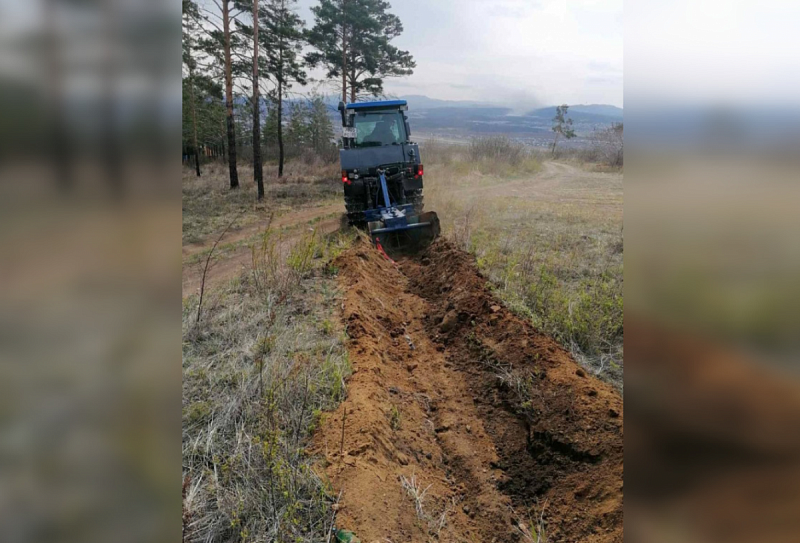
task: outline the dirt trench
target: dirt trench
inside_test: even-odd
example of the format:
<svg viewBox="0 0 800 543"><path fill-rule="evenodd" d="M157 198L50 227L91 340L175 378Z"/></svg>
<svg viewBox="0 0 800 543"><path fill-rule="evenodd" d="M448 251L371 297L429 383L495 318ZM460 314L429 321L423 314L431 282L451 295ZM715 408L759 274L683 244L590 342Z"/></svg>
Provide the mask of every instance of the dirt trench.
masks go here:
<svg viewBox="0 0 800 543"><path fill-rule="evenodd" d="M342 494L337 510L337 527L354 531L363 542L503 542L526 541L523 532L544 529L549 541L622 542L623 512L623 400L613 388L586 374L563 348L513 315L494 299L470 256L441 239L421 254L392 263L366 243L360 243L334 261L346 296L342 305L354 375L348 381L348 399L333 413L327 415L316 434L311 449L322 458L316 469Z"/></svg>

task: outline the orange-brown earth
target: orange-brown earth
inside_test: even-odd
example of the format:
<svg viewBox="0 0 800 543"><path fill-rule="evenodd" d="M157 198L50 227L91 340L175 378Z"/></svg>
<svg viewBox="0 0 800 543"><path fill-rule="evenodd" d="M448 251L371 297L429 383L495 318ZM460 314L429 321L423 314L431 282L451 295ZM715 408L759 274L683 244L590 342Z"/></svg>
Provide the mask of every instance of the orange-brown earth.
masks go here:
<svg viewBox="0 0 800 543"><path fill-rule="evenodd" d="M419 255L392 263L366 243L360 243L335 260L345 295L343 310L353 368L346 401L324 419L310 449L321 457L318 469L342 495L337 510L337 527L353 531L365 543L377 541L508 542L525 540L521 532L544 527L549 541L622 542L623 516L623 400L615 389L587 374L561 346L512 314L494 299L470 256L441 239ZM424 494L418 507L404 483Z"/></svg>

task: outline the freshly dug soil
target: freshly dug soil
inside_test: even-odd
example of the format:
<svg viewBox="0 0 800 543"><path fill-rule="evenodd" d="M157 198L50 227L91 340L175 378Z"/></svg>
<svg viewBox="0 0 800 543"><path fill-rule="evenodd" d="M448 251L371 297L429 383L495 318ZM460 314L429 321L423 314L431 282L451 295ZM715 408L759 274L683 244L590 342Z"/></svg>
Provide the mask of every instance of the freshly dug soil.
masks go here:
<svg viewBox="0 0 800 543"><path fill-rule="evenodd" d="M348 397L335 412L327 415L315 436L311 451L322 457L317 469L341 495L336 526L353 531L365 543L377 541L507 542L524 541L523 533L544 529L549 541L622 542L623 514L623 409L621 396L611 387L588 374L558 344L506 310L490 293L471 256L441 239L420 254L392 263L367 243L359 243L336 260L345 297L343 309L354 373L348 383Z"/></svg>

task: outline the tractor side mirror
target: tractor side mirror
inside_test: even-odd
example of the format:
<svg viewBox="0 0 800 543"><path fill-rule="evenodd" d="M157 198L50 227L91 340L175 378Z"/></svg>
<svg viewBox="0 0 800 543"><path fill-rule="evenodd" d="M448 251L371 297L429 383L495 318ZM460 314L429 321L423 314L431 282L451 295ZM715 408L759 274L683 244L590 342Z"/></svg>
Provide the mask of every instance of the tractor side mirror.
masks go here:
<svg viewBox="0 0 800 543"><path fill-rule="evenodd" d="M404 119L405 128L408 141L409 140L410 142L411 132L410 125L407 119Z"/></svg>

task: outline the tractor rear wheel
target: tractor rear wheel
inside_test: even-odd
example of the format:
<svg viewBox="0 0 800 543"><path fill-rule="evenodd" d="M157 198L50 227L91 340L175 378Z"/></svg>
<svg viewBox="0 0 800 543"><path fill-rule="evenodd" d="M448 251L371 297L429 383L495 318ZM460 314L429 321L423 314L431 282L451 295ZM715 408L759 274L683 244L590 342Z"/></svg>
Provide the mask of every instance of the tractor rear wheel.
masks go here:
<svg viewBox="0 0 800 543"><path fill-rule="evenodd" d="M360 199L345 197L345 205L347 212L347 216L349 224L357 228L361 228L365 227L366 223L364 212L365 208L365 203Z"/></svg>
<svg viewBox="0 0 800 543"><path fill-rule="evenodd" d="M421 214L424 208L423 193L422 189L411 189L404 192L406 203L412 204L417 215Z"/></svg>

